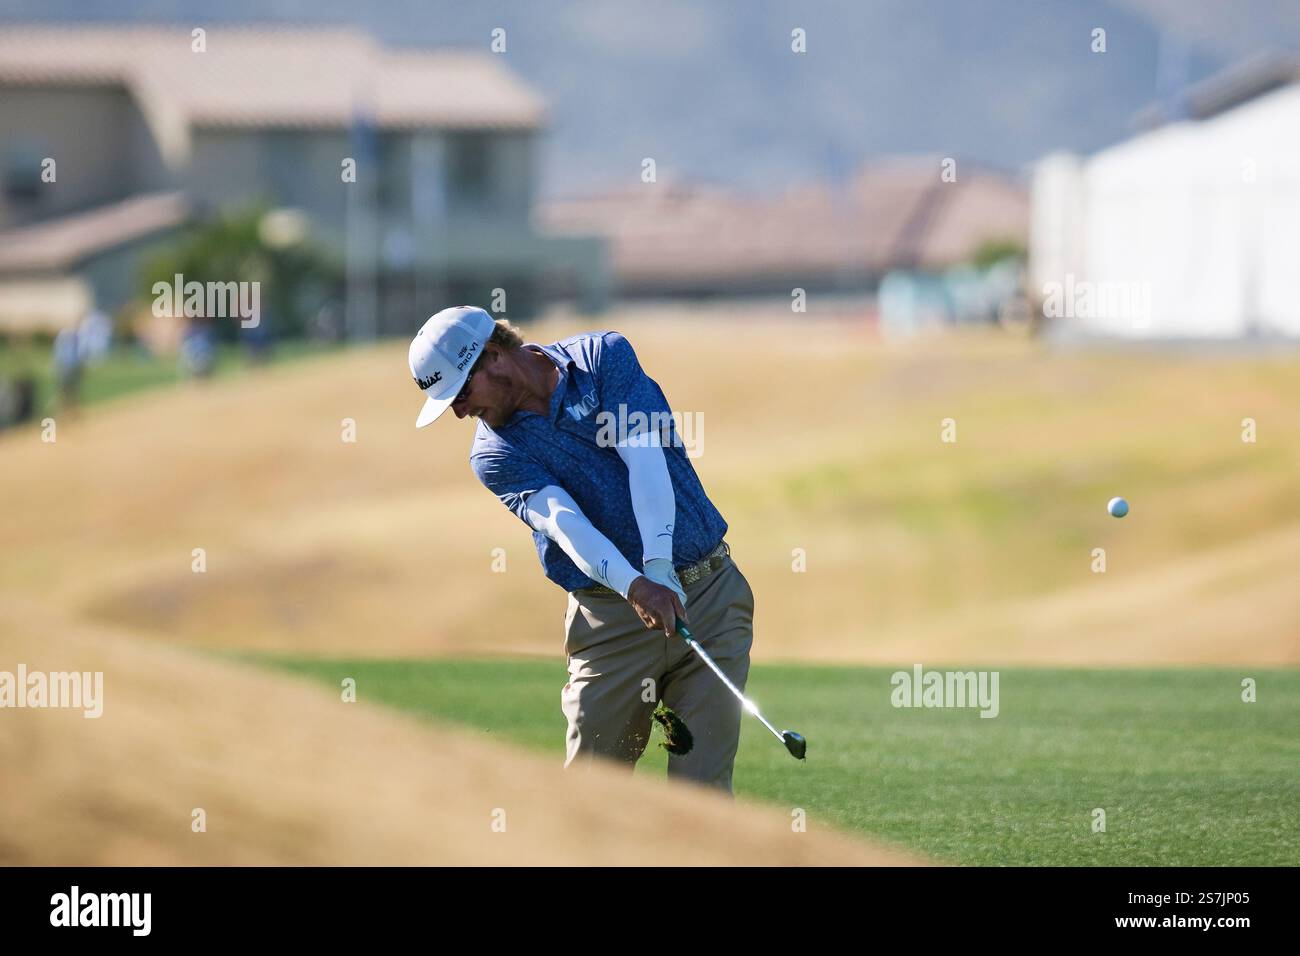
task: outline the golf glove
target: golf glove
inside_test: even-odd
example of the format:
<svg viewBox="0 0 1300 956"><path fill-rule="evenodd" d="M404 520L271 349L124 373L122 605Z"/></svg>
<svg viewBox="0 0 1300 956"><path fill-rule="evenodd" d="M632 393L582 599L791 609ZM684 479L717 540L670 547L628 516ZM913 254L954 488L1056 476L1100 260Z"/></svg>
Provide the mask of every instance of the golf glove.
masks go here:
<svg viewBox="0 0 1300 956"><path fill-rule="evenodd" d="M659 558L647 560L644 564L644 575L657 584L671 589L676 592L684 608L687 602L685 591L679 580L670 560Z"/></svg>

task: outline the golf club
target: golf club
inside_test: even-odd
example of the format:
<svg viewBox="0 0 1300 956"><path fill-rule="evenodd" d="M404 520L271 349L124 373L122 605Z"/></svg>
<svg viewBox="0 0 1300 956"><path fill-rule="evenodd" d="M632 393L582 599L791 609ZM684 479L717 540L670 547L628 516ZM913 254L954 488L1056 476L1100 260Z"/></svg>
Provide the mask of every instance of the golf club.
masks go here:
<svg viewBox="0 0 1300 956"><path fill-rule="evenodd" d="M801 735L791 730L779 731L763 717L754 703L744 696L695 639L683 622L679 619L676 623L676 629L688 644L740 701L744 709L759 719L768 730L782 742L791 755L797 759L804 760L806 753L806 739Z"/></svg>

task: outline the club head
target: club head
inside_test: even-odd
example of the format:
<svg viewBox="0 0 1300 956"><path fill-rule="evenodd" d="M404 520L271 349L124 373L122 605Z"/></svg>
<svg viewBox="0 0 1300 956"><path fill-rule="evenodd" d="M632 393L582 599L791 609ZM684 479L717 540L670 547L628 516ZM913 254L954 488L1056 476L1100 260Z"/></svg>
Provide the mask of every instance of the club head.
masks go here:
<svg viewBox="0 0 1300 956"><path fill-rule="evenodd" d="M782 739L788 751L797 759L804 760L806 752L806 741L803 736L793 731L786 730L782 732Z"/></svg>

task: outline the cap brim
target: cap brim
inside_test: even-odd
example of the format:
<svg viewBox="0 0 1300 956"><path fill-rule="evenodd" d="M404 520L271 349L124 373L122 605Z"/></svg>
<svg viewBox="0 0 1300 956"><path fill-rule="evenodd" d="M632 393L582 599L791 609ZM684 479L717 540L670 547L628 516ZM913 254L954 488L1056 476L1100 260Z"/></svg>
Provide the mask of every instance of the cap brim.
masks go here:
<svg viewBox="0 0 1300 956"><path fill-rule="evenodd" d="M428 397L416 421L416 428L421 428L435 421L455 401L455 395L442 398Z"/></svg>

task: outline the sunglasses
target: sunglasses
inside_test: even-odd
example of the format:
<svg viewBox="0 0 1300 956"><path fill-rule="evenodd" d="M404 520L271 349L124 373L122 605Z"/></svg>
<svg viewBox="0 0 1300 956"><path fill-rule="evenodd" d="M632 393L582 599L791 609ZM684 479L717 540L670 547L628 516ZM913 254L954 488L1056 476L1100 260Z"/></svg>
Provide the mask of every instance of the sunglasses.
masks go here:
<svg viewBox="0 0 1300 956"><path fill-rule="evenodd" d="M478 358L473 364L461 389L458 393L452 404L460 403L466 399L474 376L478 370L485 353L481 353Z"/></svg>

